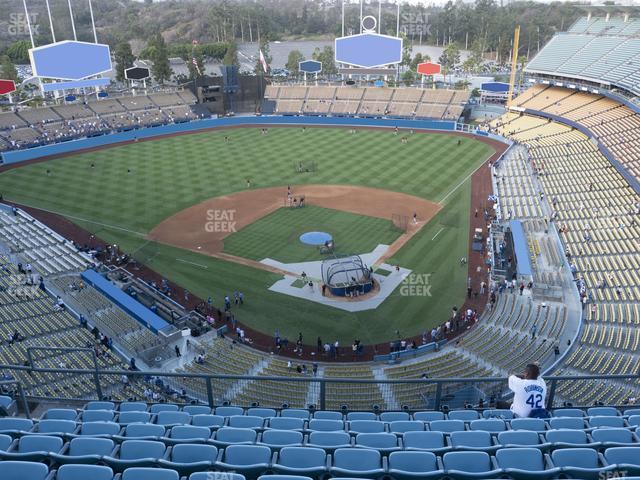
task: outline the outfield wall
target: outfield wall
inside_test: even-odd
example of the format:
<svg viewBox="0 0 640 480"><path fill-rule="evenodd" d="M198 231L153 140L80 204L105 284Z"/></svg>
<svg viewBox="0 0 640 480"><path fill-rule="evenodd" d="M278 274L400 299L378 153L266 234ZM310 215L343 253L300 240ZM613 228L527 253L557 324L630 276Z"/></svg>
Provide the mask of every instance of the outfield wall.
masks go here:
<svg viewBox="0 0 640 480"><path fill-rule="evenodd" d="M140 139L198 131L220 127L278 125L314 125L363 127L404 128L447 131L456 131L456 121L387 119L343 117L289 116L250 116L245 117L213 118L182 123L158 126L120 132L85 138L54 144L1 153L4 165L54 155L58 155Z"/></svg>

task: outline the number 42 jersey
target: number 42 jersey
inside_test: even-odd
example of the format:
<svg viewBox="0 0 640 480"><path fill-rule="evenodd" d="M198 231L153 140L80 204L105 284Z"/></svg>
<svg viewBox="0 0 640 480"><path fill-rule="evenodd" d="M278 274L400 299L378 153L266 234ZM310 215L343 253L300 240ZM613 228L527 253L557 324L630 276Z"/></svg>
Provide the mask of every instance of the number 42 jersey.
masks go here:
<svg viewBox="0 0 640 480"><path fill-rule="evenodd" d="M512 374L508 380L509 389L514 392L514 397L511 409L517 417L528 417L533 409L545 408L545 401L547 390L545 381L540 376L537 380L526 379L522 379Z"/></svg>

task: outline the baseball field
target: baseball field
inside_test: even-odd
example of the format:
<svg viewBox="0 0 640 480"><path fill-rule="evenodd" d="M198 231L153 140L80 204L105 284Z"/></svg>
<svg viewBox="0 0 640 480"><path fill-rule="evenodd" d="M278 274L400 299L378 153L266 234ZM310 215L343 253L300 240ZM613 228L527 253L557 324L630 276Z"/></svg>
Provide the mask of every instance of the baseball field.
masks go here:
<svg viewBox="0 0 640 480"><path fill-rule="evenodd" d="M386 341L395 336L396 329L403 336L418 334L447 319L452 306L463 304L468 270L458 260L468 253L471 174L494 153L492 146L472 138L438 133L407 133L407 143L391 131L320 128L272 127L265 135L260 128L240 128L169 137L119 146L22 166L0 174L0 191L7 200L61 214L108 243L114 243L162 275L205 299L211 296L219 306L224 296L242 290L247 301L235 313L241 322L270 335L276 330L292 339L302 332L307 343L314 343L316 337L345 344L357 338L368 344ZM337 250L347 253L366 253L379 244L391 244L404 238L387 262L411 269L418 278L428 279L429 289L397 289L379 308L354 314L266 290L281 276L255 264L267 256L286 263L320 259L318 250L298 242L299 234L316 230L327 231L335 237ZM409 237L392 223L392 214L409 215L417 212L420 227ZM292 186L293 196L306 196L309 204L297 210L287 206L287 186ZM299 172L297 165L314 161L316 170Z"/></svg>

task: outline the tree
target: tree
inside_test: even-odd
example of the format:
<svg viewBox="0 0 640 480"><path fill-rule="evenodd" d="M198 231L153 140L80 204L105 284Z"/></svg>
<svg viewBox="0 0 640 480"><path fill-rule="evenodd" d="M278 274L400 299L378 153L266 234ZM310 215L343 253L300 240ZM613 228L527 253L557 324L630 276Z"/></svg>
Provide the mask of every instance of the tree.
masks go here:
<svg viewBox="0 0 640 480"><path fill-rule="evenodd" d="M135 58L133 54L131 49L131 45L127 42L120 42L116 47L114 51L114 57L116 64L116 80L121 82L125 80L125 69L132 67Z"/></svg>
<svg viewBox="0 0 640 480"><path fill-rule="evenodd" d="M4 55L1 59L1 63L0 78L8 80L12 80L18 85L20 81L16 67L11 59L8 55Z"/></svg>
<svg viewBox="0 0 640 480"><path fill-rule="evenodd" d="M30 41L25 40L21 40L13 43L7 48L6 53L14 63L29 63L29 56L28 51L31 47Z"/></svg>
<svg viewBox="0 0 640 480"><path fill-rule="evenodd" d="M163 37L160 33L157 33L152 40L151 45L154 49L151 59L153 63L152 71L154 79L161 84L170 79L173 73L169 61L167 47Z"/></svg>
<svg viewBox="0 0 640 480"><path fill-rule="evenodd" d="M259 51L261 51L267 64L267 68L269 71L272 60L270 53L270 49L268 40L264 36L260 42ZM256 61L256 64L254 69L255 73L259 75L265 73L261 62L259 52Z"/></svg>
<svg viewBox="0 0 640 480"><path fill-rule="evenodd" d="M439 63L442 65L443 75L446 79L446 75L451 72L454 67L460 63L460 50L457 43L453 42L447 45L447 46L439 58Z"/></svg>
<svg viewBox="0 0 640 480"><path fill-rule="evenodd" d="M426 61L421 53L418 52L414 57L411 62L409 68L412 70L417 71L417 65Z"/></svg>
<svg viewBox="0 0 640 480"><path fill-rule="evenodd" d="M325 46L321 52L317 47L312 55L313 59L322 63L322 73L328 76L337 74L337 68L335 62L335 56L333 47L329 46Z"/></svg>
<svg viewBox="0 0 640 480"><path fill-rule="evenodd" d="M407 86L414 84L416 79L416 75L414 71L412 70L406 70L402 75L402 79L403 83Z"/></svg>
<svg viewBox="0 0 640 480"><path fill-rule="evenodd" d="M239 66L238 53L237 42L236 44L235 40L228 43L227 48L223 60L223 65L230 66Z"/></svg>
<svg viewBox="0 0 640 480"><path fill-rule="evenodd" d="M402 52L401 65L407 67L411 64L412 46L409 42L407 38L403 34L403 47Z"/></svg>
<svg viewBox="0 0 640 480"><path fill-rule="evenodd" d="M298 75L299 71L299 63L305 59L302 53L298 50L293 50L289 52L289 53L286 65L285 66L292 76Z"/></svg>

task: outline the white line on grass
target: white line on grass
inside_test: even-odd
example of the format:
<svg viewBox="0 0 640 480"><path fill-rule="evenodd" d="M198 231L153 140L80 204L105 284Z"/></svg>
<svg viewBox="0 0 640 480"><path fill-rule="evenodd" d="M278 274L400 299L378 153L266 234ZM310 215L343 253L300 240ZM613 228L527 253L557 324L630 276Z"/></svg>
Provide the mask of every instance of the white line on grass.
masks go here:
<svg viewBox="0 0 640 480"><path fill-rule="evenodd" d="M432 241L436 239L436 238L444 229L444 227L443 227L433 236Z"/></svg>
<svg viewBox="0 0 640 480"><path fill-rule="evenodd" d="M101 226L106 228L118 230L122 231L138 236L142 237L146 237L146 234L128 229L126 228L95 221L80 217L52 210L50 210L38 207L31 207L38 210L62 216L67 218L81 221Z"/></svg>
<svg viewBox="0 0 640 480"><path fill-rule="evenodd" d="M457 191L473 174L486 164L486 162L496 153L495 151L489 155L481 164L468 175L457 185L438 202L439 204L443 204L447 198Z"/></svg>
<svg viewBox="0 0 640 480"><path fill-rule="evenodd" d="M181 259L179 258L174 259L179 262L180 262L192 265L197 266L204 269L208 269L209 268L205 265Z"/></svg>

